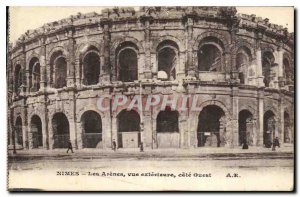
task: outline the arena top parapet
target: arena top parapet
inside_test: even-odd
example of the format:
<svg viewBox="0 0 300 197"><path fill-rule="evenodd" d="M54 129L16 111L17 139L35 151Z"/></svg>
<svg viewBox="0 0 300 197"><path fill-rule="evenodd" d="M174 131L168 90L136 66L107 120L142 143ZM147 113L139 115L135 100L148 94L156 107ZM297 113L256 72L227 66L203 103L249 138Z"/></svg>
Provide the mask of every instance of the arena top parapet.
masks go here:
<svg viewBox="0 0 300 197"><path fill-rule="evenodd" d="M106 8L101 11L101 14L94 12L83 14L80 12L67 18L48 23L39 28L33 30L29 30L22 34L14 44L10 43L9 46L9 51L13 51L30 41L43 37L56 32L60 32L77 26L97 25L101 26L101 23L107 21L111 22L124 21L143 21L143 17L149 17L153 20L160 20L185 19L185 17L192 17L196 20L207 20L226 21L230 26L234 26L241 29L245 29L249 31L258 31L274 38L281 40L291 46L294 44L294 33L289 33L287 29L280 25L270 23L268 18L263 19L262 17L258 17L254 14L250 15L238 13L235 7L182 7L178 6L176 7L142 7L138 10L136 10L132 7L124 7Z"/></svg>

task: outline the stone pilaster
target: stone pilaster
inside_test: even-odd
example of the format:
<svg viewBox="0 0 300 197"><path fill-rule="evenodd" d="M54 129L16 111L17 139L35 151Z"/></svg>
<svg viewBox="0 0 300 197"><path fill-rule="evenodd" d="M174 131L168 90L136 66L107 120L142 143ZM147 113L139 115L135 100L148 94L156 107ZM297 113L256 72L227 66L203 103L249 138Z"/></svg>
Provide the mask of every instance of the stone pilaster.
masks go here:
<svg viewBox="0 0 300 197"><path fill-rule="evenodd" d="M151 111L146 111L145 110L143 119L144 129L143 133L144 141L144 147L147 149L151 149L153 147L152 140L153 142L152 137L153 137L152 122L152 115Z"/></svg>
<svg viewBox="0 0 300 197"><path fill-rule="evenodd" d="M111 68L110 57L110 31L111 21L108 19L104 18L101 20L101 24L103 31L103 52L104 62L101 67L100 76L100 82L105 84L106 83L110 83Z"/></svg>
<svg viewBox="0 0 300 197"><path fill-rule="evenodd" d="M190 46L193 46L193 40L194 42L193 35L193 30L194 20L192 15L186 17L186 57L187 55L186 62L187 60L185 68L186 66L187 73L189 77L197 77L197 72L196 74L197 69L195 65L193 63L193 47Z"/></svg>
<svg viewBox="0 0 300 197"><path fill-rule="evenodd" d="M75 84L75 69L76 71L75 64L75 39L73 37L73 29L71 28L67 30L68 36L68 47L69 55L67 63L68 61L67 83L67 86L70 87L74 86ZM79 69L79 68L80 67L76 68Z"/></svg>
<svg viewBox="0 0 300 197"><path fill-rule="evenodd" d="M262 35L263 37L262 33L258 32L257 34L256 51L256 69L257 85L259 87L264 87L265 85L263 81L264 79L264 77L262 73L262 58L261 43Z"/></svg>
<svg viewBox="0 0 300 197"><path fill-rule="evenodd" d="M30 90L32 86L32 76L29 69L26 69L24 75L25 73L26 78L26 82L27 86L26 90L26 94L29 95L31 90Z"/></svg>
<svg viewBox="0 0 300 197"><path fill-rule="evenodd" d="M263 146L263 142L264 124L264 93L263 89L259 89L258 92L258 101L257 110L258 114L257 115L258 118L257 123L258 121L257 128L257 146Z"/></svg>
<svg viewBox="0 0 300 197"><path fill-rule="evenodd" d="M144 30L145 54L145 63L144 78L146 79L150 79L152 78L151 65L151 36L150 23L152 19L150 16L143 16L141 19L144 25Z"/></svg>
<svg viewBox="0 0 300 197"><path fill-rule="evenodd" d="M234 147L239 146L239 140L238 125L239 107L239 102L238 91L239 91L238 87L232 87L232 117L231 121L232 135L232 142L231 147Z"/></svg>
<svg viewBox="0 0 300 197"><path fill-rule="evenodd" d="M278 104L279 108L278 109L278 133L279 141L282 145L284 142L284 129L285 127L284 122L285 124L284 119L284 107L283 103L284 95L282 94L281 93L279 99Z"/></svg>
<svg viewBox="0 0 300 197"><path fill-rule="evenodd" d="M81 87L82 82L81 79L80 66L80 62L79 57L75 57L75 68L77 68L75 71L75 79L76 87Z"/></svg>
<svg viewBox="0 0 300 197"><path fill-rule="evenodd" d="M103 148L106 149L111 149L112 147L112 119L111 119L109 111L107 112L106 113L104 117L102 117L102 128L104 128L106 129L102 129L102 134Z"/></svg>
<svg viewBox="0 0 300 197"><path fill-rule="evenodd" d="M46 86L47 80L46 63L46 51L45 38L43 37L40 42L41 42L40 56L39 58L41 77L40 84L40 88L43 90Z"/></svg>
<svg viewBox="0 0 300 197"><path fill-rule="evenodd" d="M23 143L23 147L24 149L28 149L29 147L29 143L33 142L32 141L32 135L29 135L28 128L27 112L27 108L23 103L23 109L21 113L22 121L23 121L22 123L22 127Z"/></svg>
<svg viewBox="0 0 300 197"><path fill-rule="evenodd" d="M70 135L70 139L72 144L75 149L78 149L77 138L82 136L77 136L77 131L78 127L76 127L77 118L76 113L76 97L74 91L70 91L68 97L70 100L70 112L69 110L70 116L69 122L70 128L69 126Z"/></svg>

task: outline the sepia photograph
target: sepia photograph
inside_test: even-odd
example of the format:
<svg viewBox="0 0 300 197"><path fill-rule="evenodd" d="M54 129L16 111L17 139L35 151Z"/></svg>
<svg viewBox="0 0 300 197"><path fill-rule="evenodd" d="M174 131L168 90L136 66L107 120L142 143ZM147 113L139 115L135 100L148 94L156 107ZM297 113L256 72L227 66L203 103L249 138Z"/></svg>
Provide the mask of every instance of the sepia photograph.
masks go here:
<svg viewBox="0 0 300 197"><path fill-rule="evenodd" d="M214 6L88 6L7 6L6 92L7 140L7 191L18 191L290 191L295 191L295 61L294 6L270 7Z"/></svg>

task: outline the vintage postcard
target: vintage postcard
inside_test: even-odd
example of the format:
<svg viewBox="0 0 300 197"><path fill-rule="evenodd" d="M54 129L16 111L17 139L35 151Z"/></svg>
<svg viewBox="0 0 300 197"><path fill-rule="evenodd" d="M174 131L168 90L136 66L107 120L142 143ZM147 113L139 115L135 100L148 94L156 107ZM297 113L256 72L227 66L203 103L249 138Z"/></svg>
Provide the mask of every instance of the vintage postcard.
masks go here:
<svg viewBox="0 0 300 197"><path fill-rule="evenodd" d="M8 18L7 71L7 134L8 146L7 183L9 191L294 191L294 148L295 144L294 133L295 63L294 59L295 37L294 32L294 7L222 7L214 6L108 7L13 7L7 7Z"/></svg>

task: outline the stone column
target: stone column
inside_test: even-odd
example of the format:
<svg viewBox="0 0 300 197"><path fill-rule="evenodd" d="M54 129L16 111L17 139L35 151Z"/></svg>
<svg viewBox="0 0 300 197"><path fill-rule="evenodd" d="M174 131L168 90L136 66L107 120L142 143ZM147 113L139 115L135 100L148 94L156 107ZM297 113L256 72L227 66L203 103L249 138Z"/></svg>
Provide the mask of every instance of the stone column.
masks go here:
<svg viewBox="0 0 300 197"><path fill-rule="evenodd" d="M75 57L75 62L74 64L76 65L74 65L76 69L75 70L75 79L76 87L81 87L82 84L80 72L80 65L81 67L79 57Z"/></svg>
<svg viewBox="0 0 300 197"><path fill-rule="evenodd" d="M48 129L49 133L49 148L51 151L54 147L54 143L53 132L54 134L53 129L52 120L49 119Z"/></svg>
<svg viewBox="0 0 300 197"><path fill-rule="evenodd" d="M232 117L231 121L232 135L232 145L230 146L234 147L239 146L239 140L238 125L239 107L239 96L238 98L239 91L238 87L232 87Z"/></svg>
<svg viewBox="0 0 300 197"><path fill-rule="evenodd" d="M258 114L257 115L258 119L257 123L257 142L257 146L263 146L263 139L264 127L263 129L264 123L264 93L263 89L259 89L258 92L258 101L257 110Z"/></svg>
<svg viewBox="0 0 300 197"><path fill-rule="evenodd" d="M74 91L70 91L68 97L70 100L70 108L69 115L70 113L69 121L69 125L70 139L72 144L75 149L78 149L77 140L77 129L76 125L77 121L76 110L76 98L75 93Z"/></svg>
<svg viewBox="0 0 300 197"><path fill-rule="evenodd" d="M111 22L109 19L105 18L104 17L101 21L101 25L103 30L103 49L104 63L100 65L102 65L100 73L100 82L105 84L106 83L110 83L111 66L110 59L110 30Z"/></svg>
<svg viewBox="0 0 300 197"><path fill-rule="evenodd" d="M281 88L279 87L284 87L284 81L286 80L283 75L284 70L283 59L283 52L282 45L280 45L277 50L277 57L276 57L278 65L277 77L278 83L278 87Z"/></svg>
<svg viewBox="0 0 300 197"><path fill-rule="evenodd" d="M13 130L15 129L14 120L14 108L8 108L9 112L9 117L8 115L9 119L8 117L9 124L8 122L9 126L8 129L9 135L8 137L10 138L9 143L10 141L9 145L9 149L11 147L13 147L14 139L13 140L14 134L12 133L16 131Z"/></svg>
<svg viewBox="0 0 300 197"><path fill-rule="evenodd" d="M189 77L197 77L196 75L196 71L197 69L193 63L193 41L194 43L193 34L193 28L194 22L192 14L191 16L187 16L186 23L186 57L187 55L186 63L186 67L187 73Z"/></svg>
<svg viewBox="0 0 300 197"><path fill-rule="evenodd" d="M75 64L75 39L73 37L73 32L72 28L71 28L67 30L68 32L68 49L69 55L67 63L68 65L67 86L70 87L74 86L75 84L75 69L76 71ZM78 68L79 70L79 67Z"/></svg>
<svg viewBox="0 0 300 197"><path fill-rule="evenodd" d="M146 79L150 79L152 78L151 65L151 44L150 39L151 41L151 36L150 23L152 19L150 16L143 16L141 19L144 24L144 28L145 50L145 63L144 78Z"/></svg>
<svg viewBox="0 0 300 197"><path fill-rule="evenodd" d="M42 125L43 144L43 148L45 149L49 149L49 141L48 124L48 118L47 101L47 97L45 96L44 110L43 114L44 113L43 117L41 117Z"/></svg>
<svg viewBox="0 0 300 197"><path fill-rule="evenodd" d="M22 127L23 143L23 147L24 149L28 149L29 147L29 143L31 143L32 139L32 135L29 135L28 130L27 112L27 105L26 107L23 103L23 109L21 113L22 121L23 121L22 123Z"/></svg>
<svg viewBox="0 0 300 197"><path fill-rule="evenodd" d="M117 117L115 116L117 116L116 112L113 112L113 115L111 120L112 122L111 127L111 131L112 139L115 139L117 146L119 145L118 132Z"/></svg>
<svg viewBox="0 0 300 197"><path fill-rule="evenodd" d="M146 111L145 110L143 119L144 125L144 129L143 133L144 141L144 147L147 149L151 149L153 147L152 140L153 142L152 138L153 134L152 126L152 122L151 111Z"/></svg>
<svg viewBox="0 0 300 197"><path fill-rule="evenodd" d="M27 126L28 136L28 140L29 138L28 143L28 149L33 149L33 139L34 141L33 136L31 125L29 125Z"/></svg>
<svg viewBox="0 0 300 197"><path fill-rule="evenodd" d="M44 89L46 86L47 79L46 76L47 78L46 71L46 51L45 38L42 38L40 42L41 42L41 47L39 56L40 56L39 62L40 64L41 77L40 84L40 89Z"/></svg>
<svg viewBox="0 0 300 197"><path fill-rule="evenodd" d="M32 77L29 69L26 69L24 75L25 73L26 79L26 83L27 85L26 90L26 94L29 95L31 91L30 88L31 90L32 84Z"/></svg>
<svg viewBox="0 0 300 197"><path fill-rule="evenodd" d="M110 116L110 112L108 111L102 119L102 137L103 145L103 149L111 149L112 147L112 130L111 125L112 127L112 122L111 122L112 120ZM115 137L114 139L116 139Z"/></svg>
<svg viewBox="0 0 300 197"><path fill-rule="evenodd" d="M285 124L284 119L284 102L283 104L284 95L281 93L279 96L278 107L279 105L278 111L279 115L278 113L278 133L279 141L282 145L284 142L284 131L285 127L284 122Z"/></svg>
<svg viewBox="0 0 300 197"><path fill-rule="evenodd" d="M179 120L179 124L180 140L180 148L188 148L189 146L189 131L187 130L188 122L188 112L186 111L182 111L184 112L180 112Z"/></svg>
<svg viewBox="0 0 300 197"><path fill-rule="evenodd" d="M264 79L264 77L262 73L262 55L260 43L261 43L262 35L263 37L262 33L258 33L257 38L258 36L256 46L256 70L257 82L257 86L260 87L264 87L265 85L263 81Z"/></svg>

